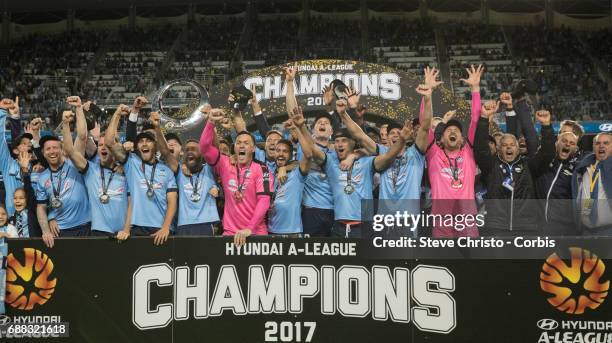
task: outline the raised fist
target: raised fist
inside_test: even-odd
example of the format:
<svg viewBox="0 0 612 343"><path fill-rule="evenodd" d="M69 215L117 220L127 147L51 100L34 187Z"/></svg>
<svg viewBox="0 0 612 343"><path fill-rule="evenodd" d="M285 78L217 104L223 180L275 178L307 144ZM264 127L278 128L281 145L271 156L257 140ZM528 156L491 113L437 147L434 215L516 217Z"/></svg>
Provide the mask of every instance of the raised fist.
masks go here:
<svg viewBox="0 0 612 343"><path fill-rule="evenodd" d="M501 102L493 100L489 100L482 105L481 110L481 117L489 119L498 111Z"/></svg>
<svg viewBox="0 0 612 343"><path fill-rule="evenodd" d="M70 96L68 97L67 97L66 101L69 105L77 107L82 107L82 105L81 98L78 96Z"/></svg>
<svg viewBox="0 0 612 343"><path fill-rule="evenodd" d="M130 113L130 110L128 106L123 104L122 104L118 106L115 112L115 114L119 114L123 116L124 116Z"/></svg>
<svg viewBox="0 0 612 343"><path fill-rule="evenodd" d="M507 108L512 108L513 106L512 98L511 93L507 92L504 92L500 94L500 99L503 104L506 105Z"/></svg>
<svg viewBox="0 0 612 343"><path fill-rule="evenodd" d="M69 123L73 121L74 119L74 113L71 111L69 110L65 110L67 111L63 111L62 116L62 121L65 123Z"/></svg>
<svg viewBox="0 0 612 343"><path fill-rule="evenodd" d="M215 109L212 109L209 115L209 120L210 120L215 123L222 121L225 116L225 114L223 110L218 108L213 108Z"/></svg>
<svg viewBox="0 0 612 343"><path fill-rule="evenodd" d="M158 128L160 127L161 119L160 114L157 112L151 112L149 118L150 123L156 128Z"/></svg>
<svg viewBox="0 0 612 343"><path fill-rule="evenodd" d="M147 98L143 96L139 96L134 99L133 107L134 111L140 111L148 102Z"/></svg>
<svg viewBox="0 0 612 343"><path fill-rule="evenodd" d="M545 125L547 126L551 124L551 115L549 111L545 110L540 110L536 112L536 119L540 124Z"/></svg>

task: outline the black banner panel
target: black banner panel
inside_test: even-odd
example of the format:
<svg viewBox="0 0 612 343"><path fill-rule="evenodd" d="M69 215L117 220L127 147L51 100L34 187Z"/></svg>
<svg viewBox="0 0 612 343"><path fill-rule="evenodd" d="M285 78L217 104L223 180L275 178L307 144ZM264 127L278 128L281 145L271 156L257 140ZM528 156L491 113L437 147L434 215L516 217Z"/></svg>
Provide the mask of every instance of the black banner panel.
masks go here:
<svg viewBox="0 0 612 343"><path fill-rule="evenodd" d="M6 314L3 319L2 341L89 342L225 342L356 342L544 342L549 343L582 342L612 342L612 299L607 299L612 276L610 254L612 239L603 239L605 250L591 251L579 245L550 249L544 259L385 259L365 257L360 251L365 246L358 240L275 239L251 238L244 247L237 248L228 238L170 238L164 246L154 246L151 239L131 239L123 243L105 239L59 239L51 250L38 240L10 240L6 267Z"/></svg>

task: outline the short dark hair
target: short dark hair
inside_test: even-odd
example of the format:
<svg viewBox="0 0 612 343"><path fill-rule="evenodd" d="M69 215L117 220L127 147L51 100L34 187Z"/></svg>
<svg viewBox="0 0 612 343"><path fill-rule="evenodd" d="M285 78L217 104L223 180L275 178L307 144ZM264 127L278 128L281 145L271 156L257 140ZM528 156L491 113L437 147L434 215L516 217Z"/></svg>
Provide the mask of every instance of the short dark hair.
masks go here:
<svg viewBox="0 0 612 343"><path fill-rule="evenodd" d="M61 143L62 142L60 138L56 136L52 135L48 135L43 137L42 137L39 142L40 147L43 149L46 142L51 141L57 141Z"/></svg>
<svg viewBox="0 0 612 343"><path fill-rule="evenodd" d="M256 145L256 141L254 137L250 132L246 131L241 131L237 133L236 138L236 142L238 138L238 137L242 135L248 135L251 139L254 145Z"/></svg>
<svg viewBox="0 0 612 343"><path fill-rule="evenodd" d="M294 158L293 157L293 144L290 140L284 139L280 139L276 144L276 145L280 144L284 144L285 145L289 148L290 154L290 159Z"/></svg>

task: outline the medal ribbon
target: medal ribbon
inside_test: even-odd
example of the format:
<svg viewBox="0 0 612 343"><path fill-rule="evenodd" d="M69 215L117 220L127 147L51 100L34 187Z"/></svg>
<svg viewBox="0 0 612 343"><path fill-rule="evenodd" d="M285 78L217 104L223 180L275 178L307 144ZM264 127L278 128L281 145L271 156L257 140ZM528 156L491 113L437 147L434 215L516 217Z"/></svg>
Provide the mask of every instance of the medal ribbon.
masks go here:
<svg viewBox="0 0 612 343"><path fill-rule="evenodd" d="M53 193L54 197L59 199L61 189L62 179L62 174L64 165L63 163L59 170L58 180L57 185L57 189L53 181L53 172L54 171L50 170L50 179Z"/></svg>
<svg viewBox="0 0 612 343"><path fill-rule="evenodd" d="M141 166L144 178L147 185L147 189L149 190L153 190L153 185L155 172L157 164L157 160L156 159L152 167L152 171L150 179L150 181L146 179L145 164L143 160Z"/></svg>
<svg viewBox="0 0 612 343"><path fill-rule="evenodd" d="M111 170L110 176L108 181L109 182L105 184L105 181L104 168L100 162L100 171L101 181L102 191L103 195L107 195L107 192L114 175L114 170Z"/></svg>

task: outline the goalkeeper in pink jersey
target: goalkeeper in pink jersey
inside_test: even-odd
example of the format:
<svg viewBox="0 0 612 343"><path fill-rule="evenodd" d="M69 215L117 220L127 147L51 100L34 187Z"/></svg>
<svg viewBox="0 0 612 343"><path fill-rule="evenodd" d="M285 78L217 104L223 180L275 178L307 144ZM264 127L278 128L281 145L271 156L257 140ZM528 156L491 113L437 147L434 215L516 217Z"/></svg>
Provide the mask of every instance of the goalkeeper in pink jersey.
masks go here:
<svg viewBox="0 0 612 343"><path fill-rule="evenodd" d="M480 79L484 69L481 65L476 68L472 65L470 68L466 68L468 79L460 79L471 87L471 116L466 138L462 123L455 119L448 120L444 126L440 140L436 142L433 129L429 131L429 146L426 152L427 165L432 194L432 214L444 216L470 215L474 216L478 213L475 198L474 186L477 169L473 149L473 145L477 124L480 117L481 108L480 91ZM472 219L471 225L467 225L467 221L459 225L455 223L449 225L442 221L435 221L432 236L439 237L479 236L478 231ZM437 74L425 72L425 84L434 88L442 83L436 80ZM423 116L423 104L421 110L421 119Z"/></svg>
<svg viewBox="0 0 612 343"><path fill-rule="evenodd" d="M215 132L215 124L221 121L225 115L221 109L213 109L209 115L208 121L202 133L200 140L200 147L205 160L220 177L225 196L225 204L223 221L224 235L233 235L235 244L239 246L244 244L249 235L268 235L265 217L269 207L274 188L272 175L264 164L259 163L253 159L255 148L255 140L251 134L245 131L239 132L234 145L235 163L232 163L231 157L221 154L213 144Z"/></svg>

